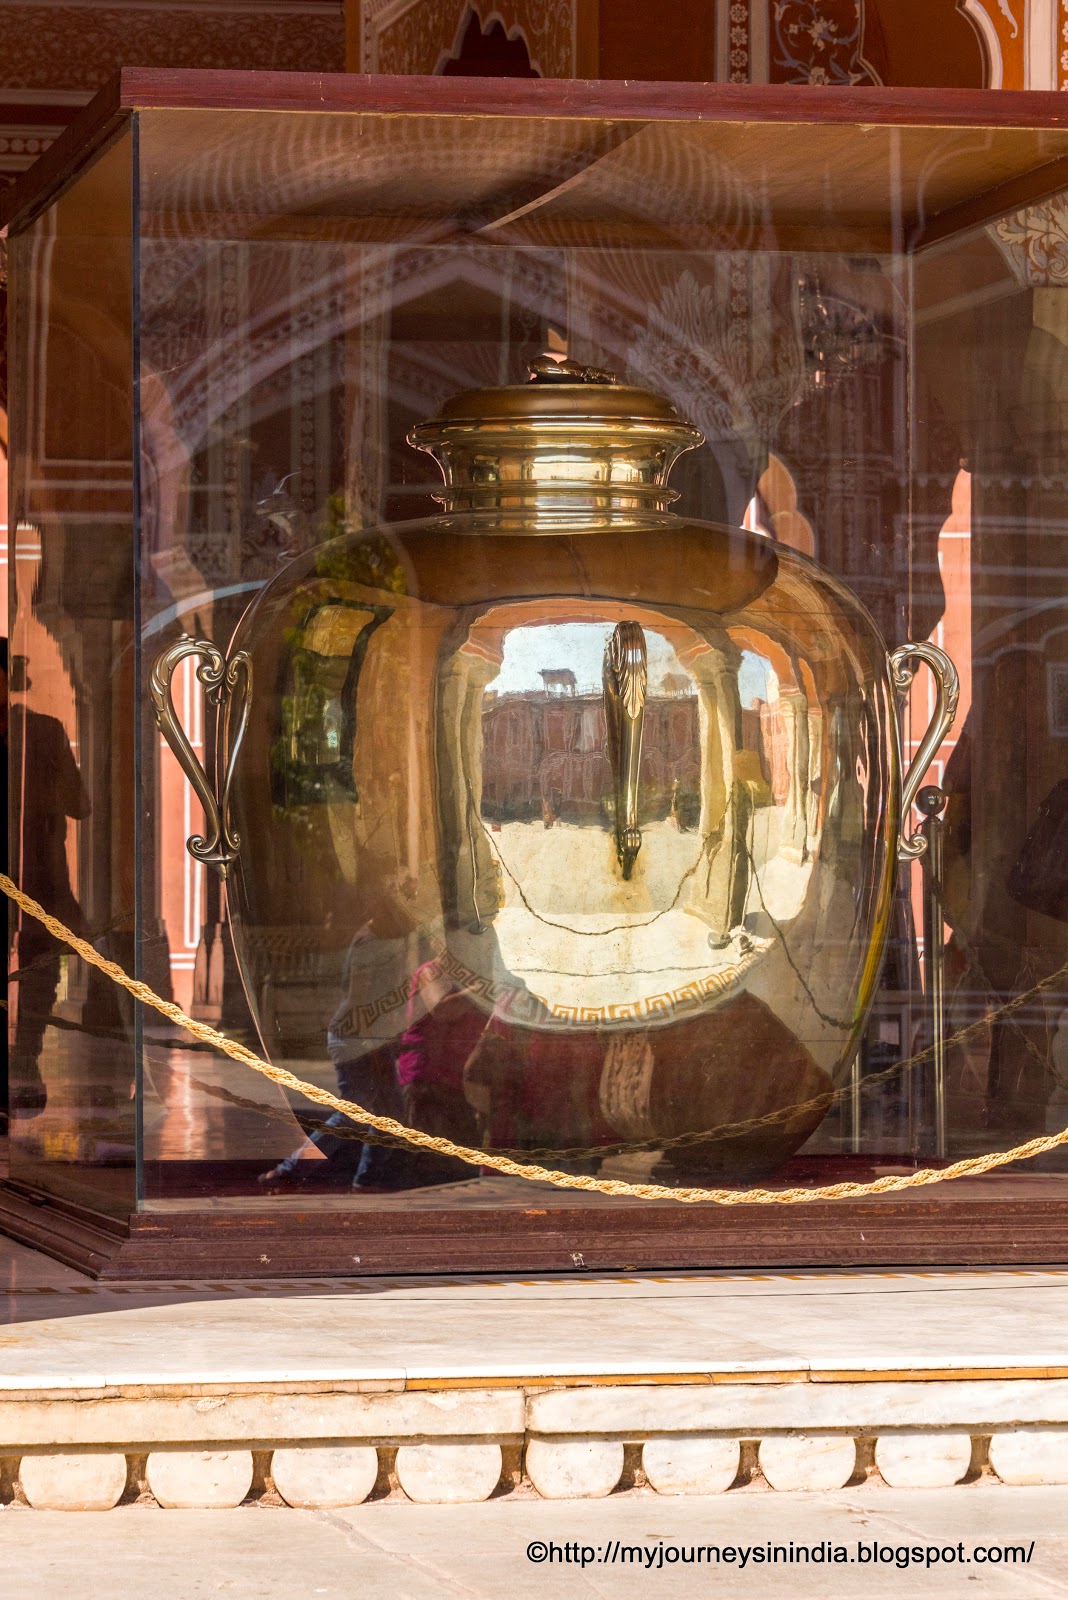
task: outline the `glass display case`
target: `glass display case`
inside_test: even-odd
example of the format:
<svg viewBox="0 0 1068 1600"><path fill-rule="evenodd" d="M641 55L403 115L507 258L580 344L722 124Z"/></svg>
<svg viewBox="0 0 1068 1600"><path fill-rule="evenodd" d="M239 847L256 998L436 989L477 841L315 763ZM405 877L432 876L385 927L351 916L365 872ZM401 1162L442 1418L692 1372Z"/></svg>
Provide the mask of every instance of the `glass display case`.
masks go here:
<svg viewBox="0 0 1068 1600"><path fill-rule="evenodd" d="M1068 1123L1068 457L1068 134L1054 95L197 73L124 73L6 202L12 309L10 745L12 874L27 893L160 994L312 1085L468 1149L570 1172L666 1185L821 1186L1001 1151ZM19 1235L104 1272L168 1273L1062 1259L1068 1244L1068 1154L889 1197L733 1208L573 1193L402 1143L275 1085L138 1005L25 916L11 916L10 1165L0 1221Z"/></svg>

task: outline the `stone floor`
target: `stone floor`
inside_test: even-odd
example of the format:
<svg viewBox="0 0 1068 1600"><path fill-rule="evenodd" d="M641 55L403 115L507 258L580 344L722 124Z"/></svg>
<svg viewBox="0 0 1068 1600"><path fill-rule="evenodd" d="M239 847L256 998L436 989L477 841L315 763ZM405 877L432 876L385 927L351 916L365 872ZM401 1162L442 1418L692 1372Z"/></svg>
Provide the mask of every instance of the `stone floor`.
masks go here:
<svg viewBox="0 0 1068 1600"><path fill-rule="evenodd" d="M628 1493L701 1498L718 1490L730 1504L766 1491L848 1490L1068 1485L1068 1269L717 1272L519 1277L391 1277L269 1282L100 1283L5 1239L0 1242L0 1506L12 1511L115 1508L121 1519L136 1500L173 1510L305 1508L331 1515L368 1499L368 1513L440 1502L608 1500Z"/></svg>
<svg viewBox="0 0 1068 1600"><path fill-rule="evenodd" d="M928 1600L932 1599L1051 1600L1068 1596L1068 1489L1015 1489L979 1484L933 1493L865 1487L824 1495L663 1498L641 1490L586 1504L502 1499L474 1506L367 1505L329 1513L245 1507L233 1512L175 1511L160 1516L138 1505L101 1515L0 1510L3 1592L14 1600L109 1600L120 1593L169 1600L292 1596L338 1600L496 1600L505 1593L517 1600L645 1600L654 1595L750 1597L754 1600ZM768 1545L786 1549L828 1541L852 1557L876 1544L885 1558L878 1564L781 1564L658 1565L657 1549ZM992 1565L977 1559L976 1546L1031 1546L1030 1562ZM597 1560L618 1541L654 1560L651 1568ZM537 1564L526 1553L532 1541L555 1545L562 1559ZM919 1566L898 1567L898 1551L920 1550ZM947 1562L940 1554L960 1544L966 1560ZM940 1552L934 1567L925 1567L928 1546Z"/></svg>
<svg viewBox="0 0 1068 1600"><path fill-rule="evenodd" d="M884 1374L1068 1376L1068 1269L705 1272L553 1277L391 1277L339 1280L114 1284L96 1281L0 1237L0 1320L5 1324L0 1385L4 1391L179 1383L262 1383L367 1379L407 1381L670 1378L808 1373L857 1379Z"/></svg>
<svg viewBox="0 0 1068 1600"><path fill-rule="evenodd" d="M593 1501L626 1493L743 1498L757 1492L954 1486L1068 1485L1068 1271L1051 1269L505 1276L123 1284L97 1282L7 1240L0 1249L0 1507L92 1511L144 1501L172 1510L279 1506L333 1511L368 1499L368 1507L540 1497Z"/></svg>

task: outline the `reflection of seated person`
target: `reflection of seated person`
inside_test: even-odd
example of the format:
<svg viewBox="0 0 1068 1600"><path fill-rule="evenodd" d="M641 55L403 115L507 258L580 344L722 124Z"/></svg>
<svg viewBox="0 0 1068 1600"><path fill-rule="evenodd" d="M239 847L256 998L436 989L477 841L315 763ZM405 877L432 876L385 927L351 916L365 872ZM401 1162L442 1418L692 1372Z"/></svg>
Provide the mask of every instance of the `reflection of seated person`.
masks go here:
<svg viewBox="0 0 1068 1600"><path fill-rule="evenodd" d="M285 1192L311 1186L317 1189L352 1188L355 1193L391 1192L416 1185L420 1181L411 1170L412 1152L379 1141L373 1129L360 1125L341 1112L333 1112L297 1150L259 1178L267 1192ZM393 977L403 982L404 942L376 940L368 927L355 936L346 957L343 997L328 1027L327 1044L335 1069L339 1095L362 1105L375 1114L401 1120L405 1119L397 1077L398 1039L373 1039L354 1029L352 993L363 991L369 969L375 972L374 985L390 987L390 977L383 977L379 966L394 942L403 968Z"/></svg>
<svg viewBox="0 0 1068 1600"><path fill-rule="evenodd" d="M400 1039L376 1041L354 1031L352 994L365 992L368 969L375 970L375 993L389 993L393 984L383 975L394 959L402 974L412 950L406 940L376 940L367 932L355 939L348 956L344 999L331 1023L328 1038L340 1095L422 1131L478 1151L486 1138L492 1146L596 1144L613 1136L598 1109L598 1089L606 1045L596 1031L577 1035L515 1027L504 1015L490 1015L433 959L418 965L410 981ZM370 1194L471 1180L480 1174L477 1165L430 1151L386 1145L342 1113L334 1113L301 1147L259 1179L268 1192L347 1187Z"/></svg>
<svg viewBox="0 0 1068 1600"><path fill-rule="evenodd" d="M420 967L413 976L398 1063L398 1072L405 1122L410 1126L467 1147L478 1148L483 1140L477 1115L465 1095L465 1067L487 1029L487 1015L432 960ZM458 1159L430 1152L418 1152L419 1183L453 1182L478 1175L478 1169Z"/></svg>
<svg viewBox="0 0 1068 1600"><path fill-rule="evenodd" d="M398 1067L406 1121L412 1126L473 1149L546 1149L593 1146L613 1138L613 1130L601 1114L598 1096L606 1049L605 1038L595 1030L579 1031L518 1025L511 1018L507 999L489 1015L463 986L444 974L438 962L428 962L414 974ZM427 1153L418 1157L423 1182L456 1181L477 1176L480 1169L457 1158ZM518 979L511 1002L521 995ZM587 1167L597 1159L591 1149Z"/></svg>
<svg viewBox="0 0 1068 1600"><path fill-rule="evenodd" d="M376 970L376 989L391 989L382 958L392 953L401 964L401 982L410 950L407 940L375 940L367 930L353 940L347 959L344 998L329 1026L328 1046L335 1065L339 1094L376 1113L468 1146L480 1144L479 1121L464 1095L464 1066L486 1028L486 1018L430 960L418 966L411 981L401 1038L377 1043L353 1032L351 993L362 990L367 967ZM459 1160L412 1148L378 1143L373 1129L363 1129L344 1113L333 1113L300 1148L259 1179L268 1192L282 1192L313 1185L316 1189L351 1187L355 1193L381 1193L470 1178L474 1170Z"/></svg>
<svg viewBox="0 0 1068 1600"><path fill-rule="evenodd" d="M21 748L22 821L19 841L17 879L22 890L80 935L85 932L81 910L71 887L67 854L67 819L83 819L89 814L90 804L64 726L56 718L15 705L12 718L17 756ZM60 980L62 947L35 918L23 914L19 924L15 975L17 1018L11 1053L10 1110L12 1117L34 1115L43 1109L48 1096L37 1065ZM12 690L28 690L31 681L24 675L24 658L13 658Z"/></svg>

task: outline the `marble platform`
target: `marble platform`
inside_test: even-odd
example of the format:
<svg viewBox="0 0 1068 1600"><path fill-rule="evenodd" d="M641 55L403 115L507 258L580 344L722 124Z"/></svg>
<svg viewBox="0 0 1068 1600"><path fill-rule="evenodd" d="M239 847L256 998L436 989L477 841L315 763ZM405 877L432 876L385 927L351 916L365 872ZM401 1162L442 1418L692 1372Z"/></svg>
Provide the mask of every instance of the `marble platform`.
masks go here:
<svg viewBox="0 0 1068 1600"><path fill-rule="evenodd" d="M388 1497L426 1502L473 1501L508 1494L587 1499L648 1485L662 1494L736 1492L754 1484L781 1490L833 1490L868 1479L908 1489L991 1479L1016 1485L1068 1483L1068 1269L918 1270L446 1277L119 1284L95 1281L12 1242L0 1241L0 1498L53 1509L147 1500L174 1507L221 1507L264 1496L296 1505L335 1506Z"/></svg>

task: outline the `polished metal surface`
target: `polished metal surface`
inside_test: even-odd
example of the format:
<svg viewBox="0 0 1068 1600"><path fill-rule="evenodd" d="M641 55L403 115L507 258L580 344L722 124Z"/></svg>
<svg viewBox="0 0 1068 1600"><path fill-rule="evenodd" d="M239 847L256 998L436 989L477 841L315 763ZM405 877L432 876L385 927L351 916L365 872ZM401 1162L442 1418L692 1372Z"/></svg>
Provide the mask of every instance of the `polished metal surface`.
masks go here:
<svg viewBox="0 0 1068 1600"><path fill-rule="evenodd" d="M945 947L944 867L944 840L945 824L942 814L948 800L943 789L932 785L920 789L916 803L925 817L919 828L928 845L921 859L924 887L923 918L925 986L931 1041L935 1110L935 1156L944 1160L947 1152L946 1084Z"/></svg>
<svg viewBox="0 0 1068 1600"><path fill-rule="evenodd" d="M241 834L230 824L231 798L234 777L247 727L252 693L252 662L247 652L235 651L226 658L212 642L183 635L154 661L150 679L150 695L157 724L202 804L208 830L205 835L192 834L186 844L193 859L216 868L224 878L241 850ZM198 660L196 673L209 701L220 708L222 729L218 765L221 777L214 785L196 755L173 705L172 686L174 674L182 662L191 658Z"/></svg>
<svg viewBox="0 0 1068 1600"><path fill-rule="evenodd" d="M662 509L678 497L664 481L679 454L703 442L699 431L683 421L669 402L645 389L617 383L609 372L543 360L532 363L530 383L464 392L445 402L435 417L411 430L409 442L437 459L447 482L439 497L449 510L481 510L493 513L499 527L526 534L552 531L563 520L597 511L619 521L632 513Z"/></svg>
<svg viewBox="0 0 1068 1600"><path fill-rule="evenodd" d="M641 845L641 834L638 823L640 766L648 677L647 647L644 633L637 622L620 622L614 629L605 650L603 672L608 753L613 770L615 808L614 823L617 855L624 880L629 880Z"/></svg>
<svg viewBox="0 0 1068 1600"><path fill-rule="evenodd" d="M543 355L534 358L529 364L531 379L536 382L569 383L576 381L598 384L613 384L617 381L615 373L610 370L582 364L572 360Z"/></svg>
<svg viewBox="0 0 1068 1600"><path fill-rule="evenodd" d="M901 821L953 714L955 677L941 651L921 643L889 654L868 613L847 588L811 561L760 533L679 518L667 511L670 463L701 439L664 400L595 372L553 369L522 385L458 395L410 436L441 465L445 513L425 521L353 531L292 562L258 594L236 630L226 673L242 661L267 690L250 701L227 676L249 734L239 762L232 741L209 855L235 861L230 898L241 974L271 1054L305 1064L329 1052L339 1076L383 1071L406 1119L459 1140L592 1160L637 1145L666 1173L740 1176L770 1170L814 1133L855 1058L887 937ZM940 674L937 712L901 792L897 698L919 658ZM154 679L162 726L202 796L210 787L177 736L167 686L178 660L200 653L213 684L224 670L215 647L186 639L164 654Z"/></svg>
<svg viewBox="0 0 1068 1600"><path fill-rule="evenodd" d="M936 700L934 712L912 762L902 781L901 808L901 834L898 853L902 863L919 858L927 848L927 839L922 831L909 832L912 808L933 759L951 730L956 716L960 690L958 674L949 656L939 646L927 641L904 644L890 653L889 660L891 676L899 694L905 694L911 686L915 671L912 662L919 661L927 665L935 678Z"/></svg>

